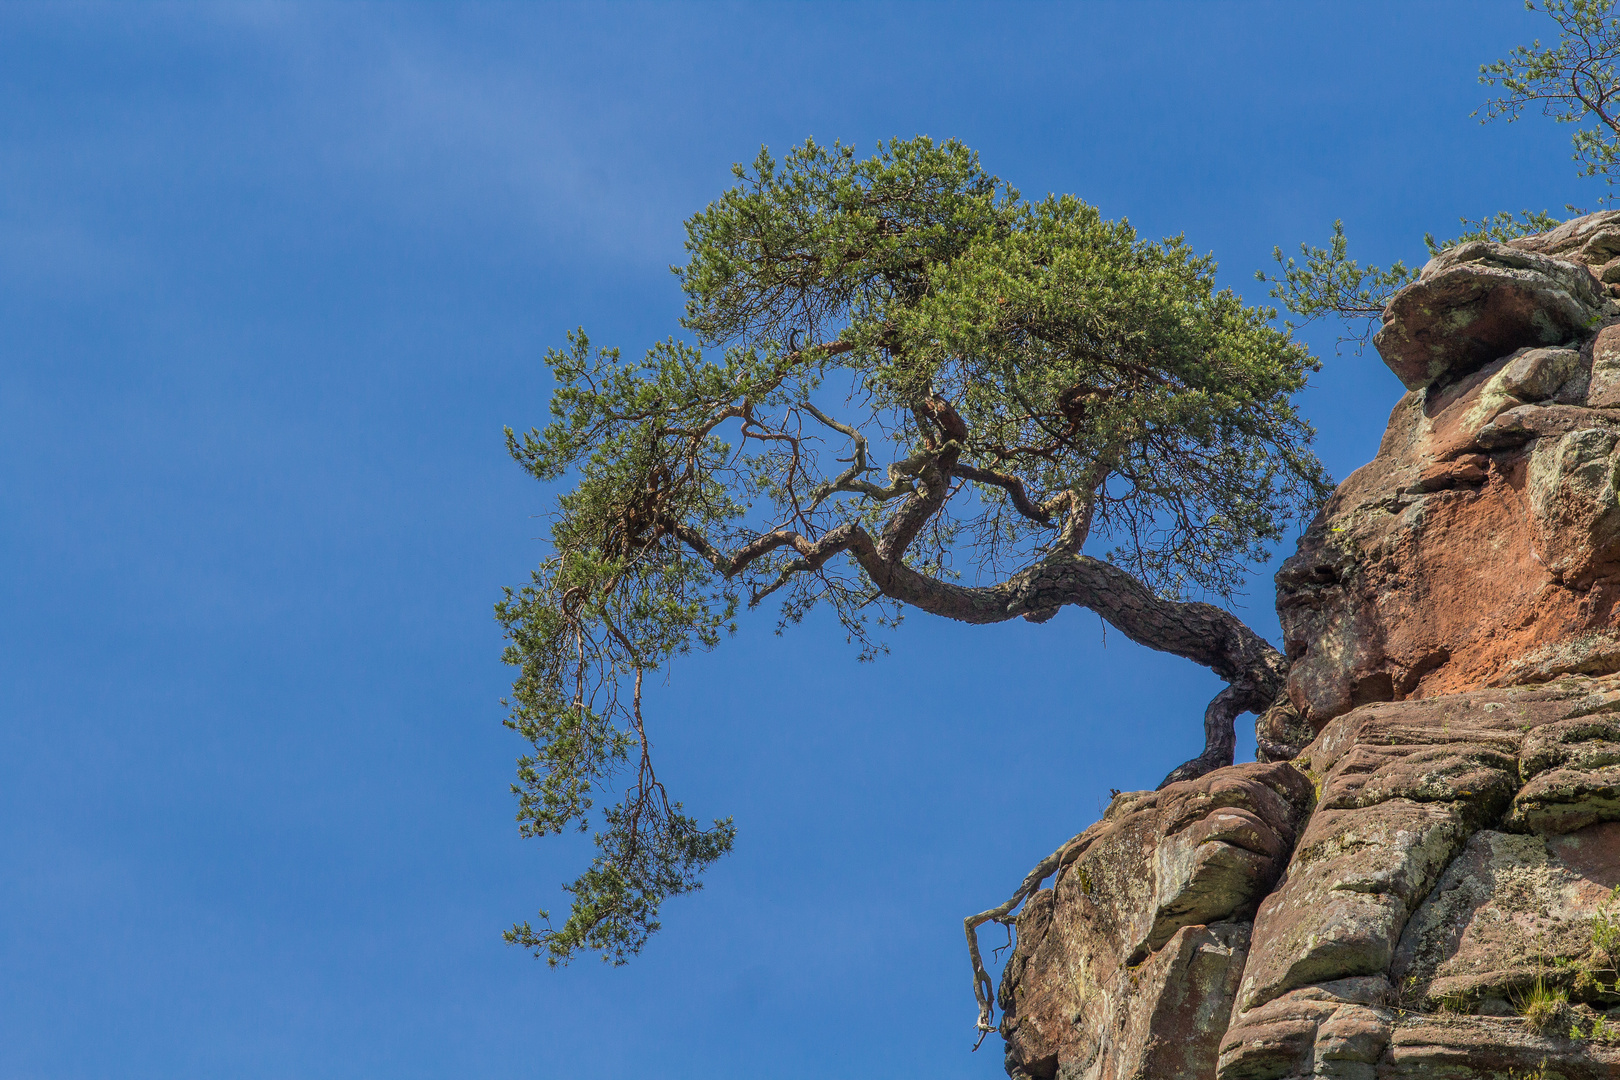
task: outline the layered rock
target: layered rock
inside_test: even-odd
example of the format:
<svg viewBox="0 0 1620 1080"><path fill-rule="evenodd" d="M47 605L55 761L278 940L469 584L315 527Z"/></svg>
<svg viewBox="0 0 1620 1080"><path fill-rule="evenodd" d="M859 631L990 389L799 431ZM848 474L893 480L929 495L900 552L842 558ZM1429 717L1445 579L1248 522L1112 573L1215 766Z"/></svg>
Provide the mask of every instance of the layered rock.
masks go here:
<svg viewBox="0 0 1620 1080"><path fill-rule="evenodd" d="M1566 677L1549 684L1365 705L1333 720L1294 764L1317 783L1320 796L1281 883L1258 909L1249 959L1214 1076L1255 1080L1315 1076L1359 1078L1438 1075L1486 1077L1556 1059L1567 1076L1620 1076L1620 1045L1566 1037L1572 1024L1589 1033L1599 1011L1620 1003L1606 957L1597 955L1592 923L1620 883L1620 805L1578 795L1603 777L1602 754L1548 753L1575 724L1593 727L1592 702L1620 698L1620 678ZM1513 1014L1537 986L1577 1002L1556 1030L1537 1031ZM1536 813L1540 799L1526 779L1555 762L1569 762L1561 814ZM1345 1044L1341 1028L1353 1023L1357 1037Z"/></svg>
<svg viewBox="0 0 1620 1080"><path fill-rule="evenodd" d="M1026 903L1000 993L1010 1075L1021 1077L1279 1080L1308 1077L1393 1078L1620 1077L1620 362L1620 211L1581 218L1543 236L1459 246L1434 259L1390 304L1375 344L1405 386L1375 460L1346 479L1278 575L1278 608L1289 658L1288 700L1260 719L1261 751L1272 763L1232 767L1158 792L1123 795L1067 852L1054 884Z"/></svg>

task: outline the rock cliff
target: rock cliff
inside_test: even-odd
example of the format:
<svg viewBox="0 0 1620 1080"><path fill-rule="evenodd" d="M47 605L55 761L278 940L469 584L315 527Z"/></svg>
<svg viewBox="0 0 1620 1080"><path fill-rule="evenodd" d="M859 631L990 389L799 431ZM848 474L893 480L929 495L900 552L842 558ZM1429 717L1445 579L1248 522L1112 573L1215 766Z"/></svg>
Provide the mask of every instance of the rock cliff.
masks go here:
<svg viewBox="0 0 1620 1080"><path fill-rule="evenodd" d="M1408 391L1396 404L1376 459L1346 479L1277 576L1278 606L1289 660L1288 697L1259 721L1262 758L1156 791L1119 794L1101 820L1064 848L1051 884L1026 901L999 994L1009 1075L1020 1078L1198 1080L1620 1078L1620 377L1620 211L1582 217L1540 237L1457 246L1436 258L1390 302L1374 344Z"/></svg>

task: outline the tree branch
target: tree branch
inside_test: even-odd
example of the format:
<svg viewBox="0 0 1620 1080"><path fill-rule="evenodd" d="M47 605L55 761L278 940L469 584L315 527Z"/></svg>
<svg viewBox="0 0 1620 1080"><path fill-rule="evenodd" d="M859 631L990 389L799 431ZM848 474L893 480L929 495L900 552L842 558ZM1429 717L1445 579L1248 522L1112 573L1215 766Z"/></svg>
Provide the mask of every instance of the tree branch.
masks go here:
<svg viewBox="0 0 1620 1080"><path fill-rule="evenodd" d="M951 491L951 477L968 435L967 425L949 402L938 394L930 393L913 407L926 449L917 471L918 487L885 524L878 540L877 551L882 561L889 564L899 564L916 536L943 506ZM930 421L937 426L943 439L935 438L928 430Z"/></svg>
<svg viewBox="0 0 1620 1080"><path fill-rule="evenodd" d="M957 464L952 471L954 475L974 482L997 487L1007 492L1010 500L1017 511L1025 517L1040 524L1050 525L1053 512L1061 506L1068 496L1067 492L1061 493L1053 499L1038 504L1031 500L1021 479L1013 475L967 465Z"/></svg>
<svg viewBox="0 0 1620 1080"><path fill-rule="evenodd" d="M996 1031L993 1021L994 986L982 962L976 928L988 921L1011 923L1011 912L1037 890L1046 879L1083 853L1087 845L1084 841L1086 833L1082 832L1036 864L1026 876L1010 898L1000 905L963 919L974 972L974 993L979 1006L977 1029L982 1033Z"/></svg>

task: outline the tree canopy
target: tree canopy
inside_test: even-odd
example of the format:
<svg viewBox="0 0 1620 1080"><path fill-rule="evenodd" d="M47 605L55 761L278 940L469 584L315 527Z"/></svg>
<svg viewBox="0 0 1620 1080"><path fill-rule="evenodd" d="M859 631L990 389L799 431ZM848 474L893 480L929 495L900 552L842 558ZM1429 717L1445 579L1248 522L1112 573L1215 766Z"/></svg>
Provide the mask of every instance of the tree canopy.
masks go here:
<svg viewBox="0 0 1620 1080"><path fill-rule="evenodd" d="M642 690L645 675L734 631L739 608L773 602L782 628L825 604L866 658L910 608L969 623L1050 619L1064 604L1089 607L1136 641L1207 665L1230 684L1206 712L1206 749L1171 776L1192 776L1232 761L1232 719L1270 706L1281 687L1282 657L1226 610L1197 598L1230 598L1248 565L1323 499L1332 485L1309 448L1312 432L1292 403L1317 361L1262 309L1215 285L1216 264L1177 237L1153 242L1069 194L1030 200L985 171L968 147L924 138L891 141L864 159L848 146L804 143L778 161L763 149L730 190L687 222L684 330L630 362L577 332L546 357L556 383L548 426L507 437L511 454L540 482L565 486L552 519L548 553L528 584L508 591L496 611L511 640L504 659L518 668L507 722L533 745L518 768L519 823L526 836L595 829L596 859L570 886L573 909L560 927L519 924L507 936L557 964L589 949L619 963L643 947L664 899L699 887L702 871L733 845L731 819L701 823L670 797L654 768Z"/></svg>

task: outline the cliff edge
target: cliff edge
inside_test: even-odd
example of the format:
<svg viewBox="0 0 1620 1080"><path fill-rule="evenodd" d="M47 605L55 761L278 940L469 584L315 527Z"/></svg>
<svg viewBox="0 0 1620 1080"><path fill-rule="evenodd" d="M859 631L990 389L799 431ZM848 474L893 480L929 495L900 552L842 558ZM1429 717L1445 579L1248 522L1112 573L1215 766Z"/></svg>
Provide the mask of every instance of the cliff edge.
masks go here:
<svg viewBox="0 0 1620 1080"><path fill-rule="evenodd" d="M1117 796L1103 818L1064 849L1053 882L1026 901L999 994L1009 1075L1018 1078L1197 1080L1620 1078L1620 381L1620 212L1605 212L1505 244L1473 242L1443 252L1391 301L1374 344L1408 391L1395 406L1377 456L1343 483L1277 576L1278 605L1289 660L1288 699L1260 719L1261 762L1219 769L1196 780Z"/></svg>

